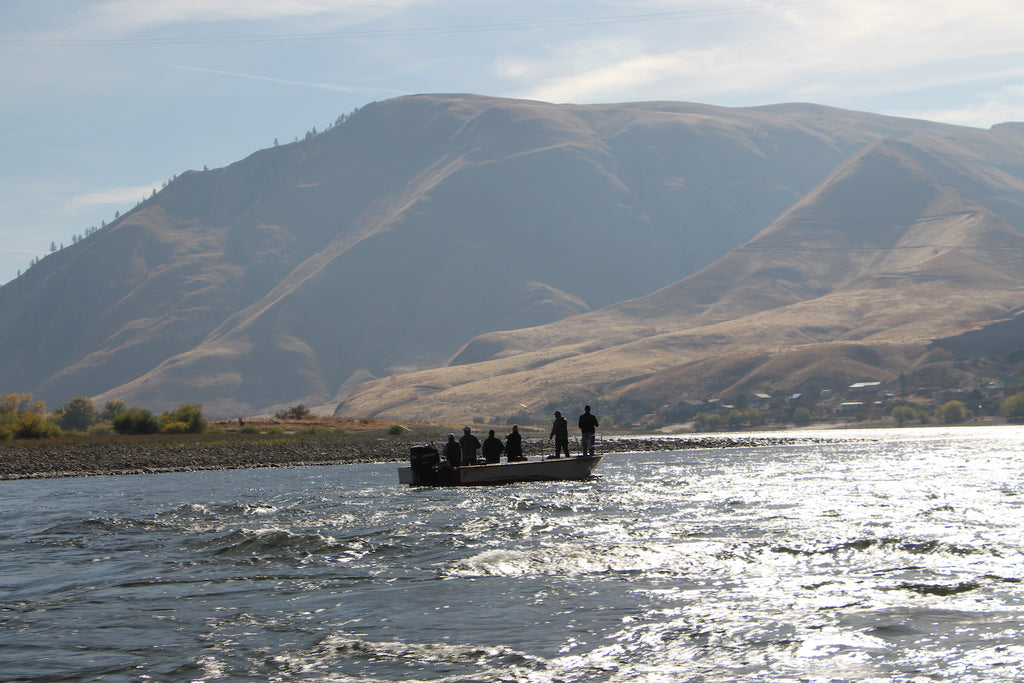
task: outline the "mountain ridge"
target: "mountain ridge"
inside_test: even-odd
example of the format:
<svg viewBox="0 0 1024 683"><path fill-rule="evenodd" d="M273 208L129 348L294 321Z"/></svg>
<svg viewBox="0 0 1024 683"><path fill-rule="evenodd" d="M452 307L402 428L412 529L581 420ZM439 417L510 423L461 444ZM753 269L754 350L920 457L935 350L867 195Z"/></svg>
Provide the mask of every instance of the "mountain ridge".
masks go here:
<svg viewBox="0 0 1024 683"><path fill-rule="evenodd" d="M525 377L532 362L581 394L642 392L675 356L685 365L716 351L748 366L757 355L737 319L771 330L773 345L852 334L922 350L935 339L977 328L1012 308L1024 214L1024 136L1019 125L1003 124L987 131L802 104L734 109L674 102L609 105L560 105L468 95L418 95L366 105L333 128L304 141L259 151L221 170L185 172L160 193L94 235L48 257L0 290L0 344L10 352L0 365L0 385L60 403L77 394L162 408L196 400L220 416L256 414L301 402L342 413L392 416L441 414L422 407L458 386L458 373L482 379L468 405L507 414L517 404L559 400L558 379L509 384L498 378ZM767 310L803 318L840 306L869 310L870 294L888 304L905 335L870 333L862 323L831 322L812 335L763 322ZM910 320L926 308L912 298L939 295L957 303L933 322ZM977 312L938 282L957 283L977 299ZM584 369L585 359L609 375L604 383ZM841 271L849 279L846 297L834 276ZM459 406L445 414L460 419L474 416ZM444 387L421 395L409 387ZM491 406L487 394L510 394Z"/></svg>
<svg viewBox="0 0 1024 683"><path fill-rule="evenodd" d="M635 339L625 339L621 346L633 355L650 360L655 354L636 350L636 345L664 344L681 356L696 349L728 348L737 365L764 366L780 354L763 349L771 341L787 355L816 353L814 346L846 344L849 356L868 355L871 345L886 345L899 365L853 363L868 376L892 379L902 370L915 370L929 362L929 340L949 332L977 327L1003 317L1019 302L1024 244L1019 231L982 206L930 178L922 165L909 163L918 150L889 140L868 147L823 180L820 186L752 240L694 275L649 295L581 317L593 319L593 327L628 327L615 312L624 309L633 320ZM633 390L669 396L669 392L653 385L677 385L679 372L669 360L639 376L624 357L615 363L637 385ZM700 357L680 365L690 371L689 384L727 393L753 389L760 377L747 371L747 381L712 382L696 373L693 364L708 363ZM444 398L435 394L422 399L378 401L389 406L381 416L401 410L418 415L431 415L430 404ZM908 196L908 187L916 200L895 213L881 200L866 217L860 209L860 197ZM533 394L553 403L573 390L543 394L543 381L522 370L516 382L534 386ZM801 293L771 300L752 291L781 283L787 291L799 284ZM564 334L565 345L588 334L579 330L581 315L549 327L577 326ZM585 388L581 400L596 396L615 398L614 382ZM483 336L499 357L511 355L497 332ZM402 394L401 377L366 385L366 393L387 385L393 393ZM825 250L792 261L799 248L807 249L809 237L825 246ZM655 330L644 325L687 318L678 330ZM358 394L339 408L340 414L367 408ZM804 372L787 377L794 384L827 377ZM432 387L444 387L443 371L426 371ZM525 360L546 346L526 347L520 344L515 349ZM841 275L831 288L824 288L812 278ZM721 359L711 364L718 377L731 375ZM833 228L856 229L856 245ZM722 281L741 282L739 289L722 293ZM485 389L465 403L480 403L490 393ZM559 346L549 335L530 334L551 346ZM617 371L595 359L611 381ZM515 412L512 405L494 406L494 413ZM989 288L998 291L992 302L980 298ZM740 324L754 331L745 333L727 330ZM562 355L579 360L588 354L576 351ZM783 334L769 332L774 317ZM781 254L781 262L764 263L774 253ZM897 185L888 171L903 171ZM826 295L851 289L842 299ZM578 369L566 374L582 378L586 373ZM858 185L856 192L842 186L850 181ZM841 320L830 320L836 310L844 312ZM835 201L837 192L854 203ZM917 311L910 312L906 303L916 301ZM865 175L876 187L858 182ZM413 385L420 383L415 374L406 380ZM829 207L833 214L820 214L821 207ZM770 276L771 282L760 282L758 276ZM800 265L811 267L812 273L802 272ZM744 343L755 348L741 353ZM782 379L763 372L765 379ZM675 400L686 396L677 390ZM1010 263L999 263L1008 254Z"/></svg>

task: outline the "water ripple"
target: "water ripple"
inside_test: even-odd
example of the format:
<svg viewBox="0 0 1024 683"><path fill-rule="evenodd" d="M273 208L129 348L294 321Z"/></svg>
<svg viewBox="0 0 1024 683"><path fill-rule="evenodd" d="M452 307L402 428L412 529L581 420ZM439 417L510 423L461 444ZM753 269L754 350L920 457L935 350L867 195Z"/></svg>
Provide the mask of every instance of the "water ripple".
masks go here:
<svg viewBox="0 0 1024 683"><path fill-rule="evenodd" d="M0 482L0 630L0 680L415 681L513 681L527 683L631 681L1016 681L1024 676L1024 459L1018 452L1024 429L939 429L834 434L810 445L608 455L597 480L563 484L527 484L474 490L399 488L392 464L173 474L132 477Z"/></svg>

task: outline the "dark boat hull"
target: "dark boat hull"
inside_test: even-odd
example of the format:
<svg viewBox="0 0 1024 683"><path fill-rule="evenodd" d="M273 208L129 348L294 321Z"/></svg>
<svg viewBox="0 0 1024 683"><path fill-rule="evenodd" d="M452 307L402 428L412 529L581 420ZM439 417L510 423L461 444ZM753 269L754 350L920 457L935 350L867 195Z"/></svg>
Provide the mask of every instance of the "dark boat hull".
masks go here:
<svg viewBox="0 0 1024 683"><path fill-rule="evenodd" d="M400 483L416 486L463 486L494 485L523 482L546 481L569 481L586 479L592 476L595 469L601 462L603 455L580 457L554 458L539 460L467 466L440 470L428 473L418 472L411 466L402 467L398 470Z"/></svg>

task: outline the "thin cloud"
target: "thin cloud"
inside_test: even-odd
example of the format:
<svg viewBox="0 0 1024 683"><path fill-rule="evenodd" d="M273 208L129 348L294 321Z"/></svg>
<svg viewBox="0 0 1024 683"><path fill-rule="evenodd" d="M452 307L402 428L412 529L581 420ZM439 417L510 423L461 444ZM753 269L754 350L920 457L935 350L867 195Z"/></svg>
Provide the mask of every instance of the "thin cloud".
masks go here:
<svg viewBox="0 0 1024 683"><path fill-rule="evenodd" d="M97 44L125 39L140 32L174 27L233 22L247 23L313 20L318 28L351 26L371 19L389 15L429 0L249 0L245 2L221 2L206 0L162 0L158 2L141 2L137 0L110 0L77 8L76 12L67 12L65 25L12 42L16 44L68 45Z"/></svg>
<svg viewBox="0 0 1024 683"><path fill-rule="evenodd" d="M976 125L978 121L1012 122L1024 122L1024 85L1015 85L984 93L973 106L915 111L905 111L900 115L916 118L969 126Z"/></svg>
<svg viewBox="0 0 1024 683"><path fill-rule="evenodd" d="M955 86L980 80L1019 78L1024 70L1024 50L1020 47L1019 26L1024 25L1024 5L1010 0L978 0L970 5L939 6L922 2L891 3L866 0L856 3L806 3L777 11L733 16L712 40L691 41L663 36L646 40L642 48L631 52L626 39L608 44L599 36L558 45L539 57L504 57L494 60L495 75L523 85L513 95L555 102L602 102L643 99L683 99L710 102L766 103L776 101L812 99L844 107L860 98ZM573 56L587 55L582 63Z"/></svg>
<svg viewBox="0 0 1024 683"><path fill-rule="evenodd" d="M249 80L266 82L284 85L363 95L374 95L378 94L389 95L402 94L402 91L392 89L352 86L320 82L303 81L260 75L181 65L170 65L170 68L188 71Z"/></svg>
<svg viewBox="0 0 1024 683"><path fill-rule="evenodd" d="M67 208L74 209L83 209L100 206L130 206L150 196L154 189L159 188L160 182L147 185L142 185L106 188L76 195L71 198L66 204Z"/></svg>
<svg viewBox="0 0 1024 683"><path fill-rule="evenodd" d="M411 0L250 0L244 2L212 2L208 0L163 0L159 3L141 2L137 0L113 0L98 7L95 13L98 22L119 27L123 32L163 25L233 21L255 21L323 16L348 17L362 22L367 16L393 12L415 2Z"/></svg>

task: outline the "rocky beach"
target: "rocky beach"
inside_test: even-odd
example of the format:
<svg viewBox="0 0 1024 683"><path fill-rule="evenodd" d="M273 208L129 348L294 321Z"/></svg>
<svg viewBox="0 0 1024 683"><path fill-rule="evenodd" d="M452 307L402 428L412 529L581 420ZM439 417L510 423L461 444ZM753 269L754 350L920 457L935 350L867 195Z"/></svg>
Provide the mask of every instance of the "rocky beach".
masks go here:
<svg viewBox="0 0 1024 683"><path fill-rule="evenodd" d="M407 460L410 446L433 441L440 447L442 438L416 440L408 438L367 434L350 434L272 439L226 439L215 441L189 441L141 440L129 442L38 444L0 444L0 479L138 474L190 470L331 465L365 462L399 462ZM697 448L753 447L769 444L795 443L807 440L792 436L750 437L703 435L674 436L628 435L605 438L598 445L599 452L632 452ZM548 439L528 438L524 440L524 453L529 457L542 457L553 453Z"/></svg>

